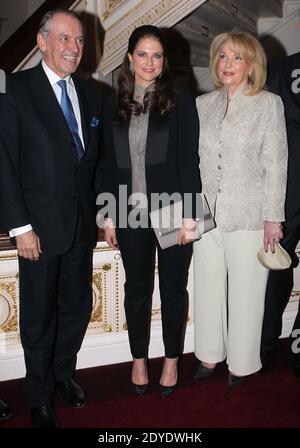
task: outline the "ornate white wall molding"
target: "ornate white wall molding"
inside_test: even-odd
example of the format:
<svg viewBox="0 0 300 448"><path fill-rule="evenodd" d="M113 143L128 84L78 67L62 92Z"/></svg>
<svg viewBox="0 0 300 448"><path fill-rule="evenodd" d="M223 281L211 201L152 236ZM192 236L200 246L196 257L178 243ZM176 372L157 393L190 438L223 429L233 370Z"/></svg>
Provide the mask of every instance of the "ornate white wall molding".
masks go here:
<svg viewBox="0 0 300 448"><path fill-rule="evenodd" d="M126 2L122 3L120 7L116 12L109 15L107 11L99 11L100 18L102 17L102 24L106 32L104 44L104 51L99 70L105 75L119 66L127 49L128 38L135 27L145 24L151 24L163 27L170 27L181 20L206 1L206 0L129 0Z"/></svg>

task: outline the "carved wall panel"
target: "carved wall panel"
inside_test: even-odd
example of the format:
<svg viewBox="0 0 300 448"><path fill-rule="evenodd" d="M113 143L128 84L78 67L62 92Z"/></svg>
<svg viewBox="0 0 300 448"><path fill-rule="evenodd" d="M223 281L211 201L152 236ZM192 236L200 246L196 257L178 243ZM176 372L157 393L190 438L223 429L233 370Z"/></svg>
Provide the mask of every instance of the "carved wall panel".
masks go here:
<svg viewBox="0 0 300 448"><path fill-rule="evenodd" d="M96 332L94 330L107 333L114 333L122 331L124 322L123 313L122 291L123 287L123 271L122 264L119 252L107 248L105 243L99 243L98 247L94 252L93 285L93 310L87 334Z"/></svg>
<svg viewBox="0 0 300 448"><path fill-rule="evenodd" d="M13 344L20 344L19 337L18 312L19 308L18 293L18 276L16 273L10 274L0 275L0 336L2 340L2 345L5 341L6 346Z"/></svg>
<svg viewBox="0 0 300 448"><path fill-rule="evenodd" d="M0 252L0 346L0 352L5 354L9 347L13 347L20 344L19 331L19 282L17 264L17 260L15 251L6 251L4 252Z"/></svg>
<svg viewBox="0 0 300 448"><path fill-rule="evenodd" d="M105 31L104 51L99 70L105 75L117 67L121 62L126 51L129 37L135 27L146 24L151 24L163 27L170 27L181 20L207 0L154 0L150 2L146 0L130 0L121 5L118 9L115 14L109 14L107 10L105 11L100 7L99 16Z"/></svg>
<svg viewBox="0 0 300 448"><path fill-rule="evenodd" d="M107 5L107 8L110 13L112 12L118 7L126 1L127 0L108 0L106 1Z"/></svg>

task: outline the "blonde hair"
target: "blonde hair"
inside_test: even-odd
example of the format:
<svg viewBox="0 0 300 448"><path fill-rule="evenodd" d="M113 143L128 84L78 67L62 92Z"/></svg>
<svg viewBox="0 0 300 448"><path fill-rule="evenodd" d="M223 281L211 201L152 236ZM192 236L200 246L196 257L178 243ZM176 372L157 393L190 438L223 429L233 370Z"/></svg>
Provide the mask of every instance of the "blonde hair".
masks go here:
<svg viewBox="0 0 300 448"><path fill-rule="evenodd" d="M248 78L248 88L245 93L248 95L255 95L264 89L266 83L267 71L266 67L267 65L267 60L265 52L259 41L251 34L247 32L226 32L215 37L211 44L210 51L210 68L211 78L214 85L218 89L224 86L220 80L217 73L217 67L221 50L224 44L228 43L231 46L232 50L238 52L251 69L251 74Z"/></svg>

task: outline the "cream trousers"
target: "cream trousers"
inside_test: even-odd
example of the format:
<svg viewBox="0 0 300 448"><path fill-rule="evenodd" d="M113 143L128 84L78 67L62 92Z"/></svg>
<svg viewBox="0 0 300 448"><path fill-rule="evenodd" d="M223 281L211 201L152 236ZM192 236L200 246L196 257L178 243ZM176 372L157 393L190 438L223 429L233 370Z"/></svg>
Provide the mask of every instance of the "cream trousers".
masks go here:
<svg viewBox="0 0 300 448"><path fill-rule="evenodd" d="M261 335L263 319L265 293L268 275L268 270L261 266L257 258L257 252L263 243L263 231L249 231L245 230L230 232L223 232L217 228L203 235L202 239L194 243L194 295L195 305L194 309L195 335L195 354L199 360L210 363L218 363L227 358L228 367L231 372L238 375L249 375L261 369L260 351Z"/></svg>

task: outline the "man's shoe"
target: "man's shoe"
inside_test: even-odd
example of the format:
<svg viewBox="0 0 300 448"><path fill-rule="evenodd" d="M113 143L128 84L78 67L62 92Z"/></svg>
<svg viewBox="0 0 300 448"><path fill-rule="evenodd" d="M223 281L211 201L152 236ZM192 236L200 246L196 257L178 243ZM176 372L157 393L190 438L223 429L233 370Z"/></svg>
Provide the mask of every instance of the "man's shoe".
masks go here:
<svg viewBox="0 0 300 448"><path fill-rule="evenodd" d="M71 378L71 379L63 381L57 382L57 387L63 398L65 402L68 406L80 408L85 406L86 404L84 393L81 387Z"/></svg>
<svg viewBox="0 0 300 448"><path fill-rule="evenodd" d="M11 410L7 404L3 399L0 399L0 420L4 420L10 417L11 415Z"/></svg>
<svg viewBox="0 0 300 448"><path fill-rule="evenodd" d="M55 415L51 407L47 406L43 406L39 407L35 407L30 409L32 421L32 426L35 428L56 428L58 427L58 423Z"/></svg>

